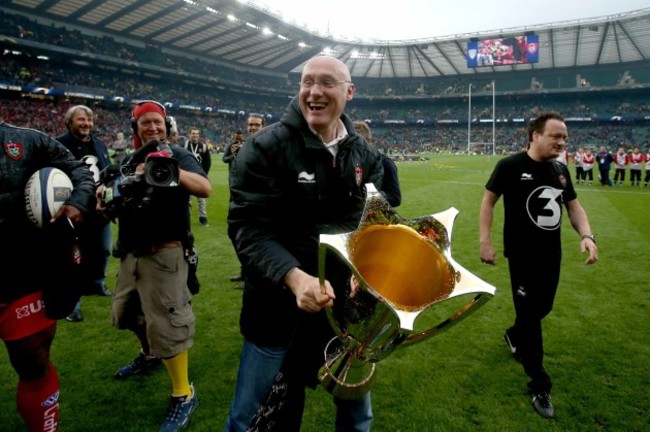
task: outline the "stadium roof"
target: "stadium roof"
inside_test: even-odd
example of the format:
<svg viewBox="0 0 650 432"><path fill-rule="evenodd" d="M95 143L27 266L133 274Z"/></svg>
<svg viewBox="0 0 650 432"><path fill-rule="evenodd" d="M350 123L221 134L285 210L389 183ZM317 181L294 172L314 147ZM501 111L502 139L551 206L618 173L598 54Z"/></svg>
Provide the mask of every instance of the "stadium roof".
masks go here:
<svg viewBox="0 0 650 432"><path fill-rule="evenodd" d="M144 44L151 44L179 52L189 53L227 63L238 67L282 74L300 70L301 65L312 56L325 52L342 60L348 65L353 76L376 78L449 76L490 72L587 66L643 61L650 61L650 8L605 17L499 30L494 31L405 41L372 41L336 39L281 20L280 16L253 1L219 0L14 0L3 3L1 8L56 22L70 29L77 28L85 32L102 33ZM467 42L476 39L521 35L528 33L540 35L539 63L469 69L465 54Z"/></svg>

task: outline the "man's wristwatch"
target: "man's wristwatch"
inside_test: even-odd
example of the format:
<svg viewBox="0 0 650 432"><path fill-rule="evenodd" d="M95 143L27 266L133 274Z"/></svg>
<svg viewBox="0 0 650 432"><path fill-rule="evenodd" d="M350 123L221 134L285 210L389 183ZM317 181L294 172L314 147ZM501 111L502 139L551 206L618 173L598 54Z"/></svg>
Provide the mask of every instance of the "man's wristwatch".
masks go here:
<svg viewBox="0 0 650 432"><path fill-rule="evenodd" d="M585 234L581 236L583 240L587 238L593 241L595 245L596 241L596 239L594 235L592 234Z"/></svg>

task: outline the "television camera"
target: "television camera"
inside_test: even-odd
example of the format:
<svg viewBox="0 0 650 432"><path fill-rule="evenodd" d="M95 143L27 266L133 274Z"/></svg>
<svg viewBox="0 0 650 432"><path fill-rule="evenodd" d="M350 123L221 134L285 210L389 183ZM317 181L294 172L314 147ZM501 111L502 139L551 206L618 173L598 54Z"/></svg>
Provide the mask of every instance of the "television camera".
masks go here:
<svg viewBox="0 0 650 432"><path fill-rule="evenodd" d="M100 181L105 186L103 198L109 217L113 218L118 217L120 212L124 209L135 210L141 210L148 206L151 201L155 188L163 188L178 187L180 183L178 161L172 157L172 151L168 144L153 140L137 150L120 165L110 165L100 173ZM144 162L144 172L140 174L136 172L137 166Z"/></svg>

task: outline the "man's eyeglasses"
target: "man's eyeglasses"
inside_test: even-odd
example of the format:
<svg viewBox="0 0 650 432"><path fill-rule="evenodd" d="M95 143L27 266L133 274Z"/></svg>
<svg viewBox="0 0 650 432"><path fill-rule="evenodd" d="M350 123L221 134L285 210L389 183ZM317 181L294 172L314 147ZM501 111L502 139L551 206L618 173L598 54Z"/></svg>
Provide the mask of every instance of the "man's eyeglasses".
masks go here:
<svg viewBox="0 0 650 432"><path fill-rule="evenodd" d="M300 82L300 86L303 88L310 89L316 85L318 85L323 88L331 89L339 85L347 83L351 84L353 82L348 80L342 81L337 81L330 79L326 79L322 81L317 81L309 79L305 79Z"/></svg>

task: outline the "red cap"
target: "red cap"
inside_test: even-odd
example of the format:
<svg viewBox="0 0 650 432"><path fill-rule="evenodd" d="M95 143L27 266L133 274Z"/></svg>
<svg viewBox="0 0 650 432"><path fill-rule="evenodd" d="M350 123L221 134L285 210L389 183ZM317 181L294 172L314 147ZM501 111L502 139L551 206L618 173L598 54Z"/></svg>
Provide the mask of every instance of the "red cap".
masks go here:
<svg viewBox="0 0 650 432"><path fill-rule="evenodd" d="M166 112L163 106L157 102L151 101L146 101L138 104L133 108L132 113L132 118L135 123L144 113L154 112L159 114L166 119ZM136 149L140 148L142 144L137 132L137 127L135 127L134 134L134 146Z"/></svg>

